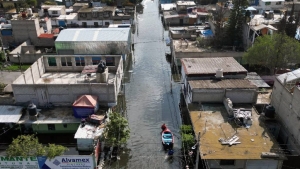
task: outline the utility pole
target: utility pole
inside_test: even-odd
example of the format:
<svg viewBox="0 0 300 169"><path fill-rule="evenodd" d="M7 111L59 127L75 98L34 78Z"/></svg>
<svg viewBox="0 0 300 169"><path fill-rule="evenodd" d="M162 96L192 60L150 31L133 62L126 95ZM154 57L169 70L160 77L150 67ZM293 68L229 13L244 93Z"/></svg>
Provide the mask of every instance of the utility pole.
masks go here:
<svg viewBox="0 0 300 169"><path fill-rule="evenodd" d="M200 131L198 134L197 143L197 147L196 145L197 149L197 153L196 160L196 164L195 169L198 169L199 161L199 154L200 140Z"/></svg>

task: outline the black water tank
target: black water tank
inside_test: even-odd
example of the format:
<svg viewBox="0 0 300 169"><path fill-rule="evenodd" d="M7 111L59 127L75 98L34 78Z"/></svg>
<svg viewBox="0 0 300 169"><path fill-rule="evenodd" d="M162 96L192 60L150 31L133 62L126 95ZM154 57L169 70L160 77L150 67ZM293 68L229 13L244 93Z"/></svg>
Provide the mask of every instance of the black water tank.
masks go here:
<svg viewBox="0 0 300 169"><path fill-rule="evenodd" d="M105 62L101 60L98 65L97 69L97 73L104 73L106 68L106 63Z"/></svg>
<svg viewBox="0 0 300 169"><path fill-rule="evenodd" d="M36 105L35 105L32 103L30 104L29 105L27 108L30 116L35 116L37 113L37 109Z"/></svg>
<svg viewBox="0 0 300 169"><path fill-rule="evenodd" d="M90 1L89 4L89 8L93 8L93 1Z"/></svg>
<svg viewBox="0 0 300 169"><path fill-rule="evenodd" d="M266 106L265 112L265 116L269 118L274 118L275 116L275 108L271 105L267 105L269 106Z"/></svg>

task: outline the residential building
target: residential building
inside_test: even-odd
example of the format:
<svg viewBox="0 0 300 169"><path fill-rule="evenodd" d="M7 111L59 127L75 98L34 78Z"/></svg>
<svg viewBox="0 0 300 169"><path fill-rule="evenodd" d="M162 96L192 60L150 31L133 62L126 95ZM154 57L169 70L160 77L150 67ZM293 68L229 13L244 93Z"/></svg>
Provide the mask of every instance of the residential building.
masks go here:
<svg viewBox="0 0 300 169"><path fill-rule="evenodd" d="M52 32L51 20L46 18L42 20L40 20L34 16L30 16L26 14L18 15L14 16L11 20L12 30L12 35L14 39L14 43L19 44L20 44L28 40L35 46L42 46L49 47L54 46L54 39L55 41L54 35Z"/></svg>
<svg viewBox="0 0 300 169"><path fill-rule="evenodd" d="M57 38L55 42L55 46L56 50L59 55L125 55L131 53L131 35L130 28L92 28L90 29L74 29L66 29L61 31ZM123 59L125 60L125 56Z"/></svg>
<svg viewBox="0 0 300 169"><path fill-rule="evenodd" d="M264 11L268 11L279 10L284 8L284 4L285 0L259 0L259 2L257 6L252 6L261 12Z"/></svg>
<svg viewBox="0 0 300 169"><path fill-rule="evenodd" d="M300 69L295 69L297 70L276 76L274 84L271 99L271 104L275 109L277 119L281 122L282 126L282 130L280 130L279 136L283 143L282 144L286 145L291 154L295 154L300 155L299 143L300 145L300 134L299 127L300 114L299 116L300 109L299 105L300 95L300 90L299 86L300 78Z"/></svg>
<svg viewBox="0 0 300 169"><path fill-rule="evenodd" d="M192 124L195 134L199 139L199 144L198 149L200 156L199 165L202 163L206 168L211 169L222 168L229 169L256 169L260 168L269 169L280 169L284 160L286 159L279 145L274 137L269 130L269 129L253 107L250 105L244 104L233 106L234 108L238 108L239 112L247 113L249 123L245 124L236 119L230 115L228 113L224 105L220 104L202 104L202 110L198 111L191 111L190 114Z"/></svg>
<svg viewBox="0 0 300 169"><path fill-rule="evenodd" d="M43 5L42 4L41 9L38 14L39 14L40 17L57 17L61 15L66 15L66 9L65 5Z"/></svg>
<svg viewBox="0 0 300 169"><path fill-rule="evenodd" d="M99 106L114 106L117 102L117 97L120 92L123 74L123 61L121 55L103 55L87 56L83 57L82 55L44 55L35 62L12 83L12 86L14 97L16 104L23 104L28 102L32 102L39 106L46 106L50 103L59 106L70 106L80 95L94 95L98 97ZM103 73L97 73L97 65L101 59L107 62L107 67Z"/></svg>
<svg viewBox="0 0 300 169"><path fill-rule="evenodd" d="M186 99L186 104L195 103L222 103L224 100L224 98L228 98L234 103L244 103L255 104L257 100L257 87L250 82L249 80L245 79L225 79L223 80L214 79L210 80L191 80L187 81L187 84L183 91Z"/></svg>
<svg viewBox="0 0 300 169"><path fill-rule="evenodd" d="M195 5L194 1L177 1L175 11L173 7L173 10L164 11L163 14L163 23L167 26L179 26L198 25L204 23L208 14L208 9L209 11L210 7L206 7L200 8Z"/></svg>
<svg viewBox="0 0 300 169"><path fill-rule="evenodd" d="M204 80L215 79L216 77L216 73L221 73L223 77L221 78L224 79L244 79L247 75L247 70L241 65L232 57L215 57L211 58L189 58L181 59L182 65L181 71L182 77L182 82L185 82L189 80Z"/></svg>
<svg viewBox="0 0 300 169"><path fill-rule="evenodd" d="M178 40L172 40L170 45L172 54L171 67L175 69L179 69L177 73L179 73L181 69L181 59L186 58L204 58L223 57L233 57L240 62L242 61L243 52L241 52L230 50L224 50L226 49L218 50L213 50L209 48L201 47L198 45L197 41L193 40L182 39Z"/></svg>
<svg viewBox="0 0 300 169"><path fill-rule="evenodd" d="M37 115L33 117L28 113L27 113L19 119L18 124L23 127L21 128L25 131L23 132L27 132L32 133L30 132L42 134L43 133L47 134L64 133L75 133L81 121L73 116L73 112L71 108L67 107L56 107L58 108L50 109L43 109L39 111Z"/></svg>
<svg viewBox="0 0 300 169"><path fill-rule="evenodd" d="M223 57L221 58L189 58L181 59L182 64L181 71L182 92L185 98L186 104L197 102L199 103L204 102L223 102L224 96L229 97L240 103L255 103L257 98L257 92L256 94L257 87L250 82L249 80L245 80L247 74L247 70L242 66L232 57ZM244 93L249 98L241 98ZM242 95L239 93L243 93Z"/></svg>
<svg viewBox="0 0 300 169"><path fill-rule="evenodd" d="M282 16L278 14L274 14L274 13L270 11L268 12L264 12L263 14L259 14L253 15L253 16L247 24L244 24L244 29L243 33L244 39L243 37L244 43L245 50L246 49L250 47L254 44L255 40L258 36L269 35L270 35L277 31L277 27L282 17Z"/></svg>

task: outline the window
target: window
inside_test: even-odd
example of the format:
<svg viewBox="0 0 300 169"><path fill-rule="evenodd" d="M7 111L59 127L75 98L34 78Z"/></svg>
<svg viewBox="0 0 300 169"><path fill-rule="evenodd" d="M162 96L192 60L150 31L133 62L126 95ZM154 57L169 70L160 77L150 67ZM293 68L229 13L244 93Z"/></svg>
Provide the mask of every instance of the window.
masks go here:
<svg viewBox="0 0 300 169"><path fill-rule="evenodd" d="M113 57L106 57L106 65L109 66L115 66L115 58Z"/></svg>
<svg viewBox="0 0 300 169"><path fill-rule="evenodd" d="M98 22L94 22L94 27L98 27L99 26Z"/></svg>
<svg viewBox="0 0 300 169"><path fill-rule="evenodd" d="M71 58L69 57L61 57L61 62L62 66L72 66Z"/></svg>
<svg viewBox="0 0 300 169"><path fill-rule="evenodd" d="M80 13L80 17L84 17L83 18L87 17L87 14L85 13Z"/></svg>
<svg viewBox="0 0 300 169"><path fill-rule="evenodd" d="M271 5L271 2L265 2L266 7L267 5Z"/></svg>
<svg viewBox="0 0 300 169"><path fill-rule="evenodd" d="M109 22L105 22L105 26L109 26L111 24Z"/></svg>
<svg viewBox="0 0 300 169"><path fill-rule="evenodd" d="M235 160L220 160L220 165L234 165L235 164Z"/></svg>
<svg viewBox="0 0 300 169"><path fill-rule="evenodd" d="M58 14L58 11L52 11L52 14Z"/></svg>
<svg viewBox="0 0 300 169"><path fill-rule="evenodd" d="M101 12L99 12L98 15L99 17L103 17L103 13Z"/></svg>
<svg viewBox="0 0 300 169"><path fill-rule="evenodd" d="M105 17L109 17L109 12L104 12L103 15Z"/></svg>
<svg viewBox="0 0 300 169"><path fill-rule="evenodd" d="M54 57L48 57L48 62L49 66L57 66L56 62L56 58Z"/></svg>
<svg viewBox="0 0 300 169"><path fill-rule="evenodd" d="M98 17L98 13L96 12L92 12L92 17L97 18Z"/></svg>
<svg viewBox="0 0 300 169"><path fill-rule="evenodd" d="M66 128L67 128L67 124L63 124L63 127Z"/></svg>
<svg viewBox="0 0 300 169"><path fill-rule="evenodd" d="M85 64L85 62L84 57L75 57L76 66L84 66Z"/></svg>
<svg viewBox="0 0 300 169"><path fill-rule="evenodd" d="M276 5L281 5L283 3L281 2L276 2Z"/></svg>
<svg viewBox="0 0 300 169"><path fill-rule="evenodd" d="M101 57L92 57L93 66L94 65L98 65L101 59Z"/></svg>
<svg viewBox="0 0 300 169"><path fill-rule="evenodd" d="M48 130L53 130L51 131L55 130L55 124L48 124Z"/></svg>
<svg viewBox="0 0 300 169"><path fill-rule="evenodd" d="M82 22L82 25L85 29L87 26L87 22Z"/></svg>

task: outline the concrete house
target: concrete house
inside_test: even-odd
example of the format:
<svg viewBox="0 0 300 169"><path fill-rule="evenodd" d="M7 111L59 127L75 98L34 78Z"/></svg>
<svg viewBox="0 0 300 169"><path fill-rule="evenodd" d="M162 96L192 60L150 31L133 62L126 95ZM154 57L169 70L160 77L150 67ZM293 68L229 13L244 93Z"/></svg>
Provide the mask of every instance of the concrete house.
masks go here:
<svg viewBox="0 0 300 169"><path fill-rule="evenodd" d="M101 54L106 55L123 55L128 54L131 50L131 35L130 28L117 28L119 29L113 28L92 28L87 31L84 29L66 29L61 31L57 38L55 42L55 46L56 50L59 55L97 55Z"/></svg>
<svg viewBox="0 0 300 169"><path fill-rule="evenodd" d="M252 17L246 25L245 23L243 29L244 29L243 33L244 39L243 37L244 43L244 48L247 49L253 45L257 37L266 35L270 35L276 32L277 30L277 26L282 17L280 14L269 11L261 14L257 14L253 15L253 19Z"/></svg>
<svg viewBox="0 0 300 169"><path fill-rule="evenodd" d="M28 113L21 117L18 123L23 128L24 132L44 134L66 133L75 133L80 123L80 119L74 117L73 114L72 109L68 107L58 107L60 108L48 109L44 109L37 113L39 114L35 116L30 116L30 114Z"/></svg>
<svg viewBox="0 0 300 169"><path fill-rule="evenodd" d="M41 9L39 12L39 16L44 17L42 16L56 17L62 15L66 15L66 7L63 5L43 5L42 4Z"/></svg>
<svg viewBox="0 0 300 169"><path fill-rule="evenodd" d="M261 168L266 169L281 169L285 157L279 145L273 136L269 131L263 120L259 120L260 117L254 108L246 104L233 107L238 108L243 107L246 111L251 119L251 125L246 128L244 125L238 126L235 120L229 119L229 115L224 105L220 104L202 104L202 111L191 111L190 114L192 124L196 137L200 134L199 147L198 145L201 162L199 159L198 164L202 163L205 168L212 169L222 168L227 169L257 169Z"/></svg>
<svg viewBox="0 0 300 169"><path fill-rule="evenodd" d="M50 19L45 19L41 21L37 18L32 16L32 17L28 16L24 17L20 17L20 15L18 15L12 19L11 20L12 30L12 34L14 38L14 42L18 44L20 44L28 40L35 46L44 46L48 47L50 46L54 46L54 34L52 34L52 28Z"/></svg>
<svg viewBox="0 0 300 169"><path fill-rule="evenodd" d="M233 57L237 60L241 60L243 55L243 52L238 52L230 50L211 50L207 48L203 48L198 45L196 41L192 40L188 40L186 39L184 40L181 39L177 40L172 40L170 45L171 47L172 56L171 65L174 69L178 69L178 73L181 69L181 59L186 58L204 58L223 57Z"/></svg>
<svg viewBox="0 0 300 169"><path fill-rule="evenodd" d="M300 143L300 130L299 132L300 124L299 122L300 118L299 112L300 112L299 102L300 98L300 90L299 86L300 78L300 69L277 76L274 84L271 99L271 103L274 107L276 112L276 116L281 123L283 127L280 131L279 138L283 139L283 144L287 145L288 150L291 150L291 153L299 155L300 153L299 145Z"/></svg>
<svg viewBox="0 0 300 169"><path fill-rule="evenodd" d="M30 68L28 69L12 83L12 88L16 104L23 104L28 102L32 102L39 106L46 106L50 103L60 106L71 106L78 96L85 95L94 95L98 97L99 105L112 106L117 104L117 96L121 87L121 82L123 75L123 63L121 55L111 56L91 56L87 57L67 55L45 55L32 64ZM113 62L110 62L104 72L99 74L97 72L97 64L99 63L99 59L104 61L108 59L110 60L114 57ZM93 57L97 57L95 64L93 64Z"/></svg>
<svg viewBox="0 0 300 169"><path fill-rule="evenodd" d="M187 104L192 103L204 103L202 102L209 103L222 103L224 98L229 98L232 102L237 103L256 103L258 93L257 92L257 87L250 82L249 80L245 79L227 79L223 80L191 80L187 82L187 88L185 91L184 89L186 101Z"/></svg>

